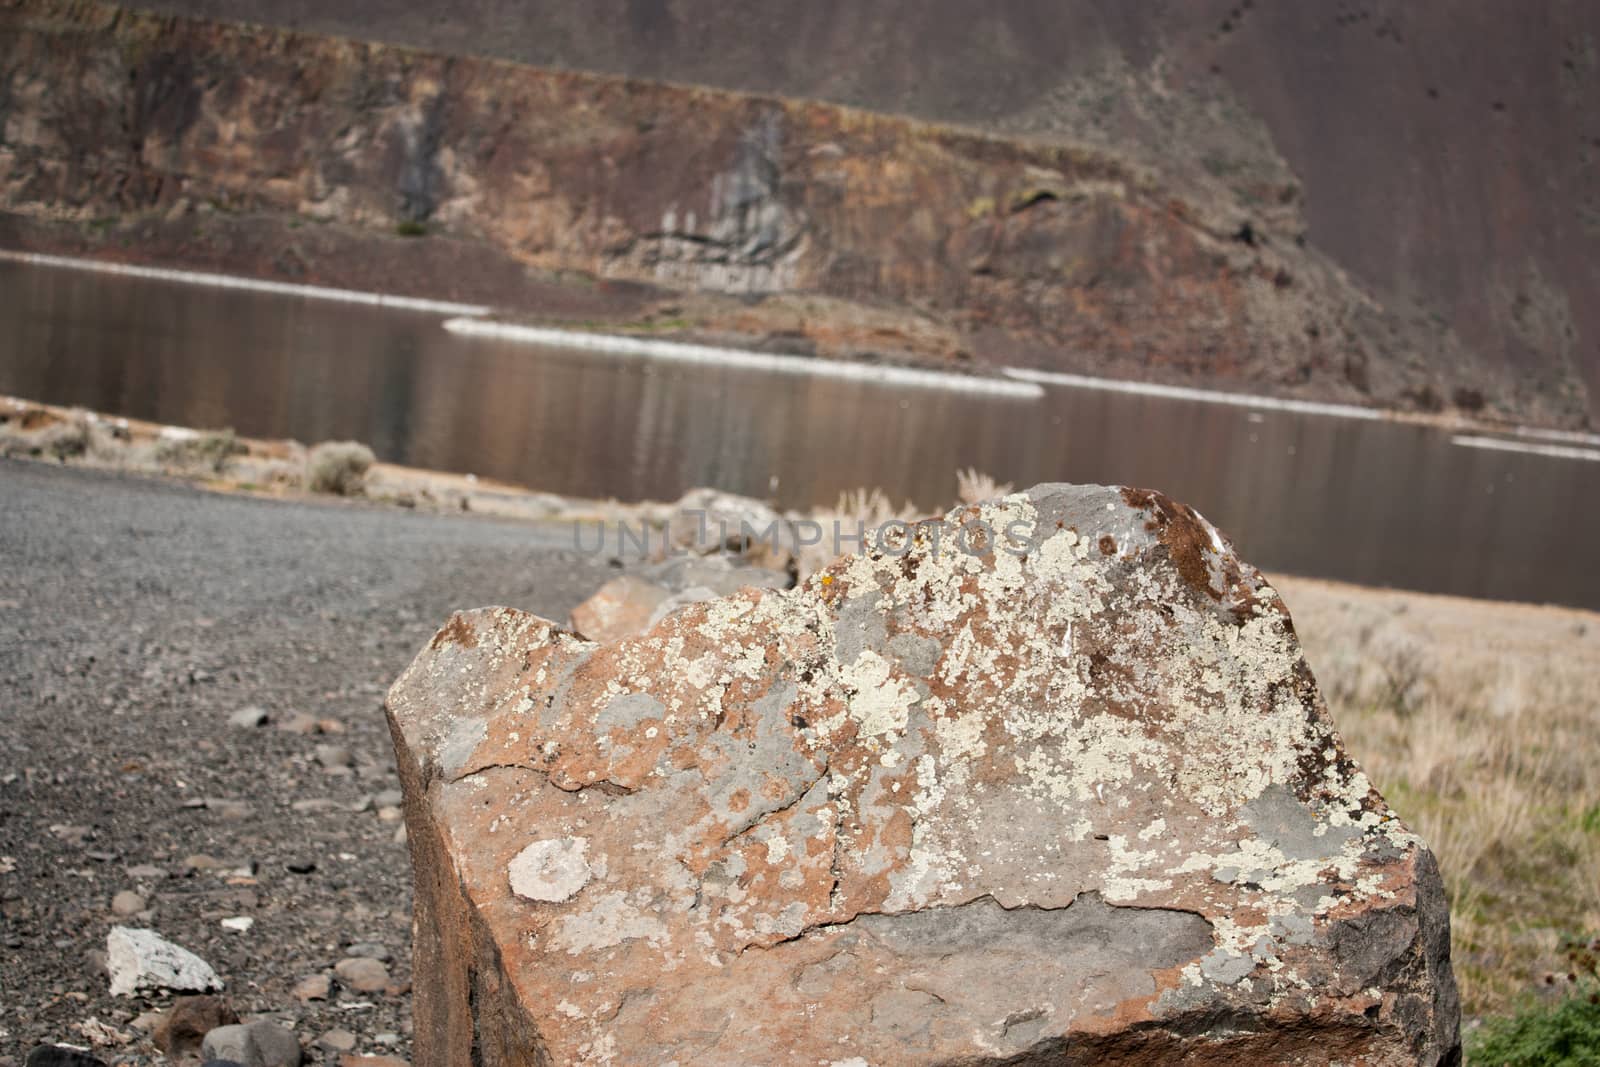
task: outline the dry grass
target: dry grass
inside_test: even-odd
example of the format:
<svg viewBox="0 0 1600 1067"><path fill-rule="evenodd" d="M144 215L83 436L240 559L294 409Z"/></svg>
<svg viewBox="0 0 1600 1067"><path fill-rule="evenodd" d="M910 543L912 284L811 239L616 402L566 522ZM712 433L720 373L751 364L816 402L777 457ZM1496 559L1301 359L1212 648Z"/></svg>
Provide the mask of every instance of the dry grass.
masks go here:
<svg viewBox="0 0 1600 1067"><path fill-rule="evenodd" d="M1600 618L1590 613L1365 589L1286 578L1279 582L1315 672L1349 748L1402 817L1432 845L1451 896L1455 969L1468 1016L1507 1012L1530 993L1567 986L1566 944L1600 933Z"/></svg>
<svg viewBox="0 0 1600 1067"><path fill-rule="evenodd" d="M957 499L960 504L968 505L977 504L1010 494L1014 488L1012 483L1000 483L991 476L970 467L957 472Z"/></svg>

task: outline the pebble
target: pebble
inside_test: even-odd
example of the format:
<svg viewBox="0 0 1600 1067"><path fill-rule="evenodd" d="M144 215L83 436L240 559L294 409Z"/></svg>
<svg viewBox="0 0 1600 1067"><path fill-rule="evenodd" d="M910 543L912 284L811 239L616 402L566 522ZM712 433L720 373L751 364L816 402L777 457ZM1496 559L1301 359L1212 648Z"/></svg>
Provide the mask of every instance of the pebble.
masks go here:
<svg viewBox="0 0 1600 1067"><path fill-rule="evenodd" d="M370 957L386 963L391 959L391 954L388 948L381 943L373 942L357 942L351 944L345 951L346 957Z"/></svg>
<svg viewBox="0 0 1600 1067"><path fill-rule="evenodd" d="M40 1045L31 1050L26 1059L26 1067L105 1067L104 1062L86 1051L64 1046L52 1045Z"/></svg>
<svg viewBox="0 0 1600 1067"><path fill-rule="evenodd" d="M331 979L325 975L311 975L300 980L294 987L293 992L296 998L303 1003L328 1000L331 994Z"/></svg>
<svg viewBox="0 0 1600 1067"><path fill-rule="evenodd" d="M345 986L355 991L368 993L381 991L386 988L389 982L388 969L382 961L371 957L351 957L339 961L334 968L335 974Z"/></svg>
<svg viewBox="0 0 1600 1067"><path fill-rule="evenodd" d="M345 806L342 802L331 798L307 798L292 802L291 809L296 812L309 813L343 810Z"/></svg>
<svg viewBox="0 0 1600 1067"><path fill-rule="evenodd" d="M297 713L277 723L278 728L287 732L304 735L309 735L321 732L321 727L316 719L306 713Z"/></svg>
<svg viewBox="0 0 1600 1067"><path fill-rule="evenodd" d="M124 890L115 894L112 899L111 908L114 914L120 917L130 917L146 910L147 904L145 898L138 893L130 890Z"/></svg>
<svg viewBox="0 0 1600 1067"><path fill-rule="evenodd" d="M168 877L165 869L159 866L151 864L140 864L131 866L125 868L125 872L129 878L144 880L159 880Z"/></svg>
<svg viewBox="0 0 1600 1067"><path fill-rule="evenodd" d="M270 719L266 710L257 706L247 706L232 713L228 720L231 726L243 728L256 728L267 725Z"/></svg>
<svg viewBox="0 0 1600 1067"><path fill-rule="evenodd" d="M205 1035L216 1028L236 1023L240 1020L230 1004L224 998L209 996L190 996L177 999L169 1011L164 1013L151 1032L152 1042L171 1059L175 1060L200 1050Z"/></svg>
<svg viewBox="0 0 1600 1067"><path fill-rule="evenodd" d="M187 856L181 862L181 867L187 871L202 871L218 869L226 865L222 861L207 854L200 853Z"/></svg>
<svg viewBox="0 0 1600 1067"><path fill-rule="evenodd" d="M263 1019L248 1024L223 1026L212 1030L205 1035L201 1055L206 1060L228 1060L245 1067L299 1067L302 1059L302 1049L295 1034L274 1022Z"/></svg>
<svg viewBox="0 0 1600 1067"><path fill-rule="evenodd" d="M246 933L253 927L255 920L248 916L234 916L221 919L220 924L223 928L233 932Z"/></svg>
<svg viewBox="0 0 1600 1067"><path fill-rule="evenodd" d="M314 756L317 762L327 770L347 768L353 763L352 755L348 747L335 744L320 744L315 747Z"/></svg>
<svg viewBox="0 0 1600 1067"><path fill-rule="evenodd" d="M353 1050L356 1043L356 1038L354 1034L347 1030L335 1028L323 1033L317 1040L317 1044L322 1047L333 1051L346 1052Z"/></svg>

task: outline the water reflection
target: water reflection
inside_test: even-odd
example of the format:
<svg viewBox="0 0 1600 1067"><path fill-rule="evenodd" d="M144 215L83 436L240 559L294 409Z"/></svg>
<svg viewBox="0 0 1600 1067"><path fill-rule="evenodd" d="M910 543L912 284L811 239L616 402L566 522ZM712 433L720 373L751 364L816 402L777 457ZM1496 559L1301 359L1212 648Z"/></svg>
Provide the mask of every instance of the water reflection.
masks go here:
<svg viewBox="0 0 1600 1067"><path fill-rule="evenodd" d="M0 392L163 421L308 441L347 437L370 442L383 459L492 476L562 493L669 499L692 485L710 484L795 506L831 502L841 490L874 485L930 508L953 497L955 470L970 465L1023 485L1052 479L1155 486L1191 503L1231 534L1249 559L1274 569L1425 590L1600 606L1600 569L1591 564L1600 511L1600 464L1454 447L1446 434L1415 426L1274 413L1130 395L1051 389L1040 402L645 361L458 337L441 330L437 316L0 263Z"/></svg>

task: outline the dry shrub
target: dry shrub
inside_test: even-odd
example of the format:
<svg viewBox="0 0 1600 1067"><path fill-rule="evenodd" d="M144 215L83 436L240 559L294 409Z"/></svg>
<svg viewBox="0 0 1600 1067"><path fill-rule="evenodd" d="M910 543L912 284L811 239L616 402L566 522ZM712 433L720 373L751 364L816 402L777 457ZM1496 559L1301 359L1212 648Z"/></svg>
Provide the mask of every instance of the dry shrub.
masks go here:
<svg viewBox="0 0 1600 1067"><path fill-rule="evenodd" d="M165 469L213 475L222 474L228 467L234 457L246 453L248 450L231 428L164 438L158 441L155 450L156 461Z"/></svg>
<svg viewBox="0 0 1600 1067"><path fill-rule="evenodd" d="M325 442L312 447L307 462L307 485L314 492L346 496L360 495L364 491L366 474L375 461L374 453L364 444L348 442Z"/></svg>

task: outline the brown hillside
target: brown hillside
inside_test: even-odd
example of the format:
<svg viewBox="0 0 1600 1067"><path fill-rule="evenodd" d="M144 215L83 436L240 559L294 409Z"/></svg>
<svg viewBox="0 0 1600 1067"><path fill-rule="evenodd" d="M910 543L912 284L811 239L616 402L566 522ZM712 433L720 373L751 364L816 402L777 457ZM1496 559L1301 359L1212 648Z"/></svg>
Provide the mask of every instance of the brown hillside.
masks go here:
<svg viewBox="0 0 1600 1067"><path fill-rule="evenodd" d="M897 49L869 62L870 25L847 37L861 61L824 64L868 81L817 85L817 90L972 120L955 102L1044 137L1009 139L813 103L650 84L48 0L0 5L0 201L15 233L36 244L94 244L96 219L121 218L122 255L211 249L227 268L347 282L369 279L373 243L384 245L378 261L408 268L390 286L527 302L500 278L475 287L453 269L474 254L542 278L573 274L671 289L740 295L760 306L787 292L820 296L793 327L829 356L898 351L1411 407L1484 397L1492 414L1566 424L1583 418L1584 388L1570 369L1580 334L1555 268L1533 274L1514 299L1524 336L1563 340L1566 363L1550 362L1545 342L1515 351L1460 344L1447 326L1403 300L1380 304L1303 237L1299 184L1263 127L1218 97L1164 96L1149 43L1127 19L1101 27L1123 52L1098 51L1078 65L1106 93L1097 105L1067 82L1011 111L1046 66L1025 34L1002 34L1007 64L928 63L953 85L990 85L989 92L889 99ZM753 17L707 21L695 38L715 52L714 30L734 35L722 70L753 73L779 25ZM432 28L400 19L385 32L466 47L448 35L471 23L508 41L539 40L490 11L479 23L460 12ZM682 28L642 16L607 25L622 65ZM926 39L962 60L988 31ZM549 41L601 42L573 22ZM668 75L669 47L643 73ZM1092 104L1105 110L1099 126L1083 120ZM435 235L401 242L396 228ZM846 17L816 26L844 34Z"/></svg>

